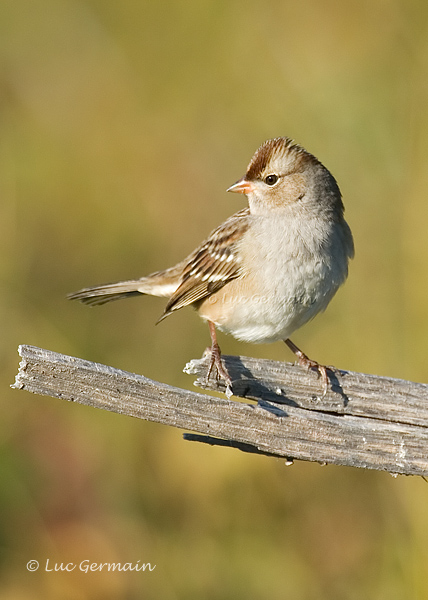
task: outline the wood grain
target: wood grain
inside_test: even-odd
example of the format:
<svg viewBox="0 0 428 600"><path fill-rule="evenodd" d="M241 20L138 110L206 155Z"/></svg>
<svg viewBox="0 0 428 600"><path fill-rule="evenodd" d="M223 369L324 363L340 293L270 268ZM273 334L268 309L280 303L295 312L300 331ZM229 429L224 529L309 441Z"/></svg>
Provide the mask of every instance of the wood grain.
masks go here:
<svg viewBox="0 0 428 600"><path fill-rule="evenodd" d="M357 373L337 371L332 376L332 388L324 398L320 398L321 386L316 374L291 364L240 357L223 357L233 380L233 394L256 402L229 400L178 388L118 369L31 346L19 346L19 353L22 359L13 389L21 389L192 431L203 435L189 435L188 439L223 445L279 457L366 468L410 475L428 475L428 385ZM202 377L206 372L207 358L190 362L184 370L199 376L198 384L217 391L222 389L222 383L212 380L207 384Z"/></svg>

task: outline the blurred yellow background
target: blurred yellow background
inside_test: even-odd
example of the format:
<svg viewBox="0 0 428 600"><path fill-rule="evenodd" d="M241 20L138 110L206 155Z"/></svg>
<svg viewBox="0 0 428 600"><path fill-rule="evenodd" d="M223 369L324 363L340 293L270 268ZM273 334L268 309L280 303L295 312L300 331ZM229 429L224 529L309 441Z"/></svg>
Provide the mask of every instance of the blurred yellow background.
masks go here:
<svg viewBox="0 0 428 600"><path fill-rule="evenodd" d="M224 191L243 174L254 151L267 138L287 134L315 154L335 175L343 192L347 218L355 234L356 252L348 281L326 312L292 338L312 357L336 367L426 382L428 263L428 3L418 0L302 0L199 0L151 2L147 0L3 0L0 5L0 216L1 330L0 597L7 600L179 599L408 600L428 598L428 485L421 479L303 463L286 468L284 461L183 442L181 431L9 389L18 368L17 344L32 344L132 371L172 384L195 389L181 369L188 360L201 355L209 340L207 327L187 308L155 327L165 302L154 298L131 299L92 309L65 300L65 294L85 286L141 276L179 261L226 217L244 206L244 199ZM45 561L56 562L150 562L157 566L152 573L45 572ZM223 352L293 361L285 345L249 346L220 335ZM31 574L25 567L31 558L40 561L40 570Z"/></svg>

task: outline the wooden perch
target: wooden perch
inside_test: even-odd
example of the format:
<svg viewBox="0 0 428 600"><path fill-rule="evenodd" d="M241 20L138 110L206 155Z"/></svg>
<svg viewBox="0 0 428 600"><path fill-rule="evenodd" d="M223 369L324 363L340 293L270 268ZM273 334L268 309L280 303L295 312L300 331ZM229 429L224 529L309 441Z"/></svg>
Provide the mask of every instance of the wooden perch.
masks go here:
<svg viewBox="0 0 428 600"><path fill-rule="evenodd" d="M322 398L318 397L323 387L315 372L286 363L239 357L224 356L225 363L232 378L234 395L256 400L257 404L215 397L174 387L114 368L30 346L19 346L19 353L22 359L15 383L12 387L71 401L196 432L198 434L185 434L185 438L215 445L225 445L247 451L282 457L288 460L297 459L382 470L395 474L428 475L428 385L389 378L339 371L331 375L332 389ZM189 362L184 371L205 376L208 361L207 357ZM222 383L212 379L207 386L202 379L195 383L213 390L222 390Z"/></svg>

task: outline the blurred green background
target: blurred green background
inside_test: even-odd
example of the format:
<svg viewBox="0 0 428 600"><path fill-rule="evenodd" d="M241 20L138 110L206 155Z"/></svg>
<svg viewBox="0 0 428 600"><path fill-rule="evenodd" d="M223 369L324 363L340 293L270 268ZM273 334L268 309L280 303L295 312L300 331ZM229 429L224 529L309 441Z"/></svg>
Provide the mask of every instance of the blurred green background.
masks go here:
<svg viewBox="0 0 428 600"><path fill-rule="evenodd" d="M191 358L200 356L209 339L206 326L188 308L155 327L165 302L157 298L132 299L93 309L64 300L67 293L85 286L139 276L177 262L229 215L243 207L245 199L224 191L242 175L255 149L267 138L287 134L320 158L338 179L357 247L348 282L323 315L292 337L311 357L342 368L426 382L428 222L428 4L421 0L286 0L173 0L156 2L145 0L2 0L0 7L0 216L1 330L0 595L2 599L167 599L411 600L428 598L428 486L421 478L393 478L383 473L302 463L286 468L284 461L183 442L181 431L9 389L18 367L17 344L32 344L132 371L179 386L195 389L181 368ZM150 562L157 567L152 573L57 573L44 571L46 559L54 562ZM223 352L293 361L284 345L251 346L220 336ZM25 564L33 558L41 562L39 572L29 574Z"/></svg>

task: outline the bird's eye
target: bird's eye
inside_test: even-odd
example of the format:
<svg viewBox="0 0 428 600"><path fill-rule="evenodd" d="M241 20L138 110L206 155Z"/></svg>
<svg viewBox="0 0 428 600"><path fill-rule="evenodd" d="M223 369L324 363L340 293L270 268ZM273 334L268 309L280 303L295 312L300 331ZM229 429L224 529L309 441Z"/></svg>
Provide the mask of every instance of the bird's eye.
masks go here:
<svg viewBox="0 0 428 600"><path fill-rule="evenodd" d="M271 174L267 176L266 176L264 180L264 181L267 185L272 186L276 184L279 178L276 174Z"/></svg>

